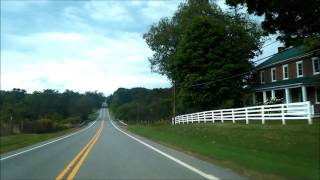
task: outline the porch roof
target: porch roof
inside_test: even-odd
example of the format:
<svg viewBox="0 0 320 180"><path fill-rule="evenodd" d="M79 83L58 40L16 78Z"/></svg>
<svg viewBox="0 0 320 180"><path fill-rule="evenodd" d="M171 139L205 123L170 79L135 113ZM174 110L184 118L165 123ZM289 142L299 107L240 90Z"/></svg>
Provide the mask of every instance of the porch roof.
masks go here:
<svg viewBox="0 0 320 180"><path fill-rule="evenodd" d="M320 86L320 75L313 75L315 76L297 78L293 79L283 80L270 83L262 84L258 86L255 86L250 89L253 91L266 90L284 88L289 87L302 85L313 86Z"/></svg>

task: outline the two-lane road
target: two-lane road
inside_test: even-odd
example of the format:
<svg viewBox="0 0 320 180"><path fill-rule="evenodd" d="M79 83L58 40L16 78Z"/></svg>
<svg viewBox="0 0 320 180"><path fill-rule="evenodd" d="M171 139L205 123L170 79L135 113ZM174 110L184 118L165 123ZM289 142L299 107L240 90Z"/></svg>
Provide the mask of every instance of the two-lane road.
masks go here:
<svg viewBox="0 0 320 180"><path fill-rule="evenodd" d="M101 109L98 119L79 132L65 138L60 138L54 142L50 141L39 144L2 155L0 161L1 179L58 179L62 178L89 179L246 179L229 170L213 165L185 154L158 144L141 137L132 134L120 128L111 120L107 109Z"/></svg>

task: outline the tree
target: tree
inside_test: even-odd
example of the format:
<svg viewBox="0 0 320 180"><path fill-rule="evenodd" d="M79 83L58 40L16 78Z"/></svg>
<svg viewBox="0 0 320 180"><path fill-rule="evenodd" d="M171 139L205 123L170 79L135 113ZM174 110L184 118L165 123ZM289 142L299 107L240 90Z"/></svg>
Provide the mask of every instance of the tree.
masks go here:
<svg viewBox="0 0 320 180"><path fill-rule="evenodd" d="M81 94L68 90L63 93L59 93L58 91L49 89L40 92L36 91L31 94L26 93L26 91L21 89L14 89L11 91L0 91L0 135L2 135L24 131L27 132L46 132L58 130L64 127L69 127L71 123L76 124L82 121L87 120L88 116L93 110L101 107L102 102L104 102L105 98L102 93L94 92L86 92L85 94Z"/></svg>
<svg viewBox="0 0 320 180"><path fill-rule="evenodd" d="M120 88L113 93L113 94L108 97L108 104L112 113L114 117L129 122L149 122L158 121L164 119L169 119L171 111L170 105L171 101L170 96L171 94L170 89L153 89L151 90L143 88L134 88L130 89Z"/></svg>
<svg viewBox="0 0 320 180"><path fill-rule="evenodd" d="M185 3L181 3L178 10L171 19L167 18L162 18L157 24L153 24L150 28L148 32L143 35L143 37L148 45L154 52L153 56L149 58L149 63L150 61L152 71L157 72L161 74L166 75L170 78L170 72L168 68L168 63L172 58L176 51L178 45L184 35L184 31L189 23L194 17L202 15L217 15L221 13L221 11L215 4L211 3L207 0L190 0Z"/></svg>
<svg viewBox="0 0 320 180"><path fill-rule="evenodd" d="M185 35L178 47L175 55L169 66L172 73L172 78L180 85L179 96L181 99L183 109L190 107L192 111L202 110L206 110L219 107L227 107L240 106L241 104L239 97L241 97L244 82L241 76L211 83L206 83L208 82L246 72L250 70L253 65L247 60L253 58L255 53L259 48L259 42L260 34L258 30L254 28L250 29L243 27L244 24L248 25L248 23L227 17L223 19L218 18L214 16L200 16L192 20L186 30Z"/></svg>
<svg viewBox="0 0 320 180"><path fill-rule="evenodd" d="M222 12L215 4L211 3L207 0L198 1L194 0L190 0L185 3L182 3L172 19L165 18L160 20L158 24L154 24L144 36L147 43L154 52L153 56L149 60L153 69L156 69L158 73L164 74L173 82L177 82L180 112L202 110L215 107L229 107L239 105L239 96L242 92L243 86L243 78L239 77L226 81L221 81L211 84L207 84L200 86L193 86L196 84L201 84L225 77L229 77L236 74L247 72L252 66L249 62L259 51L261 44L260 39L262 32L255 23L253 23L247 18L237 14L236 16Z"/></svg>
<svg viewBox="0 0 320 180"><path fill-rule="evenodd" d="M258 0L254 1L250 0L226 0L227 4L235 7L239 5L246 6L248 13L264 17L262 24L262 28L267 32L271 34L280 33L278 39L284 42L286 46L301 44L306 37L320 37L320 0L306 0L308 1L298 0L283 1L279 0Z"/></svg>

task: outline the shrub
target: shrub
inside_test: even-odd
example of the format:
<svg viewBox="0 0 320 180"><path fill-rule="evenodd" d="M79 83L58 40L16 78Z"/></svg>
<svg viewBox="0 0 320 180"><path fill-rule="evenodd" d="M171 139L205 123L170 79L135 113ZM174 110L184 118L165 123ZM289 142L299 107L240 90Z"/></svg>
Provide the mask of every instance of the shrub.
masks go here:
<svg viewBox="0 0 320 180"><path fill-rule="evenodd" d="M263 104L266 105L281 104L283 103L283 98L279 98L279 99L275 97L276 98L273 98L267 99L267 101Z"/></svg>
<svg viewBox="0 0 320 180"><path fill-rule="evenodd" d="M53 132L64 129L65 127L55 122L50 119L44 118L43 118L36 121L30 121L25 123L24 128L24 132L29 133L48 133Z"/></svg>

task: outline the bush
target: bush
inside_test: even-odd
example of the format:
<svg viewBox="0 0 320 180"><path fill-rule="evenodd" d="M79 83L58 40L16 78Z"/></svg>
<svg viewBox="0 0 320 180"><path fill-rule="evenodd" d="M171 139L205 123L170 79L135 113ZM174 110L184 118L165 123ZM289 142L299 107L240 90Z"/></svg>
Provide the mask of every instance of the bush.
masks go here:
<svg viewBox="0 0 320 180"><path fill-rule="evenodd" d="M276 97L274 98L267 99L267 100L264 104L264 105L268 105L281 104L283 103L283 99L282 98L278 99Z"/></svg>
<svg viewBox="0 0 320 180"><path fill-rule="evenodd" d="M24 132L31 133L48 133L53 132L64 129L65 127L61 125L58 124L50 119L44 118L43 118L36 121L30 121L25 123L24 128Z"/></svg>
<svg viewBox="0 0 320 180"><path fill-rule="evenodd" d="M63 122L69 124L79 124L81 122L81 118L78 116L73 116L75 117L70 117L64 120Z"/></svg>

